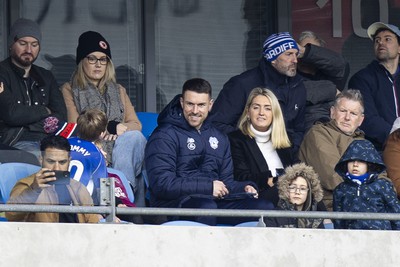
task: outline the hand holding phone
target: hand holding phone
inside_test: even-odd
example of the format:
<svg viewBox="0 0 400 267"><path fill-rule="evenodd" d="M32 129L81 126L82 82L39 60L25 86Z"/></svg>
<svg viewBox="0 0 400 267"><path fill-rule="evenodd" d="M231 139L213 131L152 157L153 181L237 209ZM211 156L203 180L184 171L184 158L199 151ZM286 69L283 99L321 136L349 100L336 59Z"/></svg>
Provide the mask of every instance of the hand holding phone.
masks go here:
<svg viewBox="0 0 400 267"><path fill-rule="evenodd" d="M53 172L55 173L54 177L56 177L56 180L48 182L47 184L69 184L70 182L70 172L68 171L61 171L55 170L53 171L46 171L49 172Z"/></svg>

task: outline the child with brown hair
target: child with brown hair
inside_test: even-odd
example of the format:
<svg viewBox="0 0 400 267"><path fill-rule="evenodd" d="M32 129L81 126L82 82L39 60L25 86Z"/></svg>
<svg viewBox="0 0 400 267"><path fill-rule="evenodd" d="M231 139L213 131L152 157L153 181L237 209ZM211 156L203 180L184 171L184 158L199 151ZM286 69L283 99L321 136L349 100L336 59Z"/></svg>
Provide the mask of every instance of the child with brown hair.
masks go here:
<svg viewBox="0 0 400 267"><path fill-rule="evenodd" d="M108 120L106 115L103 111L96 109L88 109L80 114L77 120L77 124L78 138L74 141L69 142L80 144L85 141L93 143L103 155L106 160L107 154L102 147L102 142L107 133ZM94 159L92 154L89 159L89 161L93 160L94 168L87 166L89 170L90 169L100 170L103 174L98 178L105 177L115 177L115 189L116 203L117 207L135 207L135 204L130 201L127 191L126 186L130 186L127 180L125 185L120 177L108 172L105 161L102 162L101 165L97 165L98 160ZM141 219L137 216L127 215L119 215L119 218L125 221L140 223ZM73 138L69 140L76 139Z"/></svg>
<svg viewBox="0 0 400 267"><path fill-rule="evenodd" d="M102 111L97 109L90 109L86 110L80 114L77 120L77 129L79 138L87 141L92 142L97 146L107 160L107 153L103 149L102 144L102 140L106 134L108 121L106 114Z"/></svg>
<svg viewBox="0 0 400 267"><path fill-rule="evenodd" d="M326 208L322 201L323 196L323 192L318 175L311 166L309 166L304 163L299 163L285 168L285 173L279 177L278 183L279 199L277 210L303 211L326 211ZM268 217L265 222L267 227L300 228L332 228L332 221L329 219L315 218L282 218L278 217L274 218Z"/></svg>

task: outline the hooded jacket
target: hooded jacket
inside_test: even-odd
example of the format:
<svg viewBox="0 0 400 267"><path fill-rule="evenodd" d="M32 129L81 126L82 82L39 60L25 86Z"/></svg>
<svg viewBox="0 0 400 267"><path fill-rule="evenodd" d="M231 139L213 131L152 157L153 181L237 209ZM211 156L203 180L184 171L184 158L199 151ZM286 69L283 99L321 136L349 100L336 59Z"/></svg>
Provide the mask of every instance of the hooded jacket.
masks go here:
<svg viewBox="0 0 400 267"><path fill-rule="evenodd" d="M278 210L297 210L294 204L291 203L289 197L289 187L296 178L300 176L304 178L307 182L309 189L306 200L303 205L302 211L327 211L322 201L323 195L323 191L319 179L318 174L314 171L312 167L302 163L298 163L286 168L285 170L285 174L279 177L278 184L279 195ZM280 218L267 218L266 223L267 227L303 228L324 228L323 223L323 219L290 218Z"/></svg>
<svg viewBox="0 0 400 267"><path fill-rule="evenodd" d="M183 115L183 111L180 104L180 99L181 95L177 95L164 109L160 114L158 118L158 126L152 134L147 144L145 152L145 159L149 182L149 188L151 195L150 202L151 206L162 207L179 207L183 201L191 197L200 197L213 198L213 180L221 180L227 187L230 193L244 193L244 186L251 185L256 188L255 184L249 181L243 182L234 181L233 176L233 166L228 137L213 126L207 118L199 130L189 125Z"/></svg>
<svg viewBox="0 0 400 267"><path fill-rule="evenodd" d="M334 191L333 196L333 210L343 212L366 212L389 213L400 213L400 204L398 200L392 184L388 179L379 178L378 175L386 169L381 157L369 140L354 140L349 146L335 167L335 171L344 178L344 182L338 185ZM374 229L381 230L400 229L400 221L376 220L334 220L335 228L344 229ZM347 163L356 160L367 162L369 176L363 183L358 180L352 180L348 174Z"/></svg>

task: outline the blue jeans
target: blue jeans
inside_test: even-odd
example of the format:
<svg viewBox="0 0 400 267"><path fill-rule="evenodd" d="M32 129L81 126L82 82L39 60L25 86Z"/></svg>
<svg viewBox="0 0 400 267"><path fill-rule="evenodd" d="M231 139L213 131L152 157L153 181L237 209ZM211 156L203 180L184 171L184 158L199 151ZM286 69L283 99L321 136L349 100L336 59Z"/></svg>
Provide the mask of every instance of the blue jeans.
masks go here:
<svg viewBox="0 0 400 267"><path fill-rule="evenodd" d="M203 198L191 198L182 204L182 208L215 209L242 209L265 210L270 210L275 209L273 205L270 201L263 199L259 199L251 198L235 200L223 200ZM200 216L196 217L183 218L214 226L218 224L222 224L235 225L243 222L250 221L256 221L260 218L238 217L217 217L219 218L208 216Z"/></svg>
<svg viewBox="0 0 400 267"><path fill-rule="evenodd" d="M140 131L134 130L136 131L128 131L123 134L116 139L112 153L112 163L114 168L124 173L126 177L131 184L133 188L135 197L135 204L140 207L145 207L145 188L143 179L142 175L141 175L144 157L144 152L147 141L146 139Z"/></svg>
<svg viewBox="0 0 400 267"><path fill-rule="evenodd" d="M40 142L38 141L19 141L13 145L13 147L18 149L34 154L39 160L39 158L41 155L40 146Z"/></svg>

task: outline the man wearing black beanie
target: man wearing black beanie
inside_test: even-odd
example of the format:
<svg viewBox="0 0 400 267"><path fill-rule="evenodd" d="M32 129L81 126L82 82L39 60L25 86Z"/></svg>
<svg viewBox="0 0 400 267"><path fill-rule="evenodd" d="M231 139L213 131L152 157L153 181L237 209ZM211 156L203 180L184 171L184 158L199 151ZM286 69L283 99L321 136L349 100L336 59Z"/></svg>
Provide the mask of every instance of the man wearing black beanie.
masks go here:
<svg viewBox="0 0 400 267"><path fill-rule="evenodd" d="M42 34L39 25L35 22L29 19L19 18L11 27L8 41L8 45L10 56L0 63L0 83L3 83L4 91L0 96L0 143L11 146L39 155L39 141L44 138L47 134L44 130L43 123L46 118L50 116L58 118L61 121L66 121L66 109L65 104L57 83L51 72L43 68L33 64L37 58L41 49Z"/></svg>

